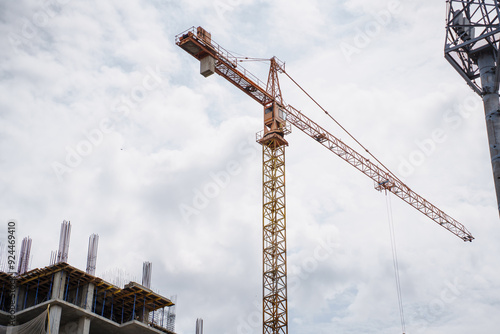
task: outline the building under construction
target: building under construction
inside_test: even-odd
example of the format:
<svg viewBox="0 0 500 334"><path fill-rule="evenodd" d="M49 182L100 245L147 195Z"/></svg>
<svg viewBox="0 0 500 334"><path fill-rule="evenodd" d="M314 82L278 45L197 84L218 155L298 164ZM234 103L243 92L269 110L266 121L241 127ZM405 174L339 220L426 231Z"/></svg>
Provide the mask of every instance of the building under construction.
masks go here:
<svg viewBox="0 0 500 334"><path fill-rule="evenodd" d="M51 264L44 268L26 271L30 250L25 244L31 246L31 241L24 243L21 252L18 275L0 272L0 333L39 333L62 334L76 333L80 334L121 333L125 334L174 333L175 312L172 300L156 293L150 288L151 278L151 263L145 262L143 266L143 283L130 282L123 287L116 286L95 275L95 262L97 251L97 235L92 235L89 242L89 253L86 272L73 267L66 262L69 243L70 225L68 221L62 224L59 251L51 256Z"/></svg>

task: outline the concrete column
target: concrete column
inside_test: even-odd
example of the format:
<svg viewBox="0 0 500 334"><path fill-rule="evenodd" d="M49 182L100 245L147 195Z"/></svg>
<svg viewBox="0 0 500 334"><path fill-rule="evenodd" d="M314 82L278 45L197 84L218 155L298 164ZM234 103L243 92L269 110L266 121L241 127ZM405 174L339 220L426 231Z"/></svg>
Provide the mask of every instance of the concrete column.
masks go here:
<svg viewBox="0 0 500 334"><path fill-rule="evenodd" d="M88 311L92 310L94 291L94 286L91 282L82 288L82 296L81 307ZM77 334L90 334L90 318L84 316L79 318L77 332Z"/></svg>
<svg viewBox="0 0 500 334"><path fill-rule="evenodd" d="M64 291L66 280L66 275L63 271L59 271L54 274L54 276L52 288L51 299L63 299L64 295ZM60 324L61 321L62 307L58 305L54 305L50 307L49 312L50 330L50 334L59 334Z"/></svg>
<svg viewBox="0 0 500 334"><path fill-rule="evenodd" d="M16 311L19 311L23 310L24 304L24 300L26 293L26 287L22 288L21 287L17 287L16 292Z"/></svg>
<svg viewBox="0 0 500 334"><path fill-rule="evenodd" d="M54 274L54 279L52 289L52 294L51 298L54 299L64 299L65 286L66 282L66 275L63 271L59 271Z"/></svg>
<svg viewBox="0 0 500 334"><path fill-rule="evenodd" d="M481 82L482 88L484 93L482 97L485 113L491 160L497 200L497 205L500 213L500 101L498 91L496 84L496 69L495 58L492 49L489 49L480 54L478 60L478 64L480 72Z"/></svg>
<svg viewBox="0 0 500 334"><path fill-rule="evenodd" d="M77 332L77 334L89 334L90 332L90 318L85 317L81 317L79 320Z"/></svg>
<svg viewBox="0 0 500 334"><path fill-rule="evenodd" d="M50 307L49 311L50 315L49 317L50 325L50 329L49 333L52 334L59 334L60 323L61 321L62 307L58 305L55 305Z"/></svg>
<svg viewBox="0 0 500 334"><path fill-rule="evenodd" d="M85 310L90 311L92 310L94 291L94 286L92 283L88 283L82 290L82 301L80 306L85 309Z"/></svg>

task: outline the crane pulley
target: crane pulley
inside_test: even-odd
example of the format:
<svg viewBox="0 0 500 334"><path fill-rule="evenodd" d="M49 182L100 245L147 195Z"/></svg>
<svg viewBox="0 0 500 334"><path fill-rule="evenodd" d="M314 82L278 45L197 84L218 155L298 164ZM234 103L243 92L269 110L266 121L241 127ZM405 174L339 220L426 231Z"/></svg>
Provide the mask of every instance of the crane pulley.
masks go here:
<svg viewBox="0 0 500 334"><path fill-rule="evenodd" d="M285 103L281 91L278 78L279 73L286 73L284 63L275 57L270 59L271 64L267 84L264 83L238 63L243 58L234 56L211 39L211 34L202 28L193 27L176 36L176 44L200 61L200 73L206 77L216 72L264 107L264 130L257 134L257 140L263 147L263 322L264 334L288 334L286 239L285 162L285 148L288 144L284 137L291 132L290 124L294 126L373 180L378 191L389 191L464 241L472 241L474 238L464 226L411 189L375 158L376 163L371 161L346 144L292 106Z"/></svg>

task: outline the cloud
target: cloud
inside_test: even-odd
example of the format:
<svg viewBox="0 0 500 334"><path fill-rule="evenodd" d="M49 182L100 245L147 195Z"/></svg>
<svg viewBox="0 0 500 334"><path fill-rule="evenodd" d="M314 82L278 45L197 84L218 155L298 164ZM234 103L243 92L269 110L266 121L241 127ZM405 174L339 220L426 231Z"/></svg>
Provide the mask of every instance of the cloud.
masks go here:
<svg viewBox="0 0 500 334"><path fill-rule="evenodd" d="M255 142L255 133L262 129L262 107L220 77L202 78L197 61L174 44L174 36L190 26L203 25L222 46L248 56L267 57L274 55L285 61L287 71L338 120L397 174L402 163L423 156L407 175L401 175L410 187L466 225L478 239L467 245L398 199L392 201L398 248L403 297L408 332L418 333L494 331L498 326L494 311L499 299L497 261L498 219L481 103L443 58L443 5L401 2L399 10L390 11L390 1L317 1L306 4L233 0L214 2L181 1L83 2L55 0L44 4L32 0L0 4L1 57L0 72L0 211L4 220L14 218L19 221L19 235L33 237L33 268L47 266L51 250L57 248L59 225L64 218L73 224L69 262L84 270L88 234L100 234L97 273L118 277L117 268L140 280L141 261L153 261L153 288L168 296L178 294L177 333L192 332L197 316L205 319L205 332L256 333L261 331L262 174L260 145ZM287 150L287 229L290 331L307 333L356 332L384 333L400 330L385 201L385 196L373 190L372 181L294 128ZM285 100L353 146L353 142L283 76L281 82ZM267 78L268 63L242 63L262 79ZM428 144L436 128L443 130L447 140ZM347 58L341 43L346 43L357 50Z"/></svg>

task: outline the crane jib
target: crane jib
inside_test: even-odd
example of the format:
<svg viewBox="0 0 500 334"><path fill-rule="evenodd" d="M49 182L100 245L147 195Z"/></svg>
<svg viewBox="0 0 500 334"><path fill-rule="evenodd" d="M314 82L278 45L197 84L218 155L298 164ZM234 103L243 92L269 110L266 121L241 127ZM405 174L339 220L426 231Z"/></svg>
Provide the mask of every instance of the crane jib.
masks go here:
<svg viewBox="0 0 500 334"><path fill-rule="evenodd" d="M299 129L369 177L375 182L375 188L380 191L384 190L389 191L449 231L465 241L472 241L474 238L464 226L412 190L389 171L375 164L331 134L293 107L282 102L287 112L287 122ZM273 95L266 91L264 83L238 63L238 58L212 40L210 34L200 27L196 28L193 27L176 36L176 44L194 57L200 60L206 57L214 57L214 72L223 77L260 104L265 105L274 100Z"/></svg>
<svg viewBox="0 0 500 334"><path fill-rule="evenodd" d="M386 171L363 156L324 129L292 106L288 105L286 108L287 112L287 121L317 141L325 147L375 181L376 189L381 191L385 190L389 191L446 229L459 237L465 241L472 241L474 238L466 228L460 223L446 214L428 201L413 191L406 185L394 177Z"/></svg>

